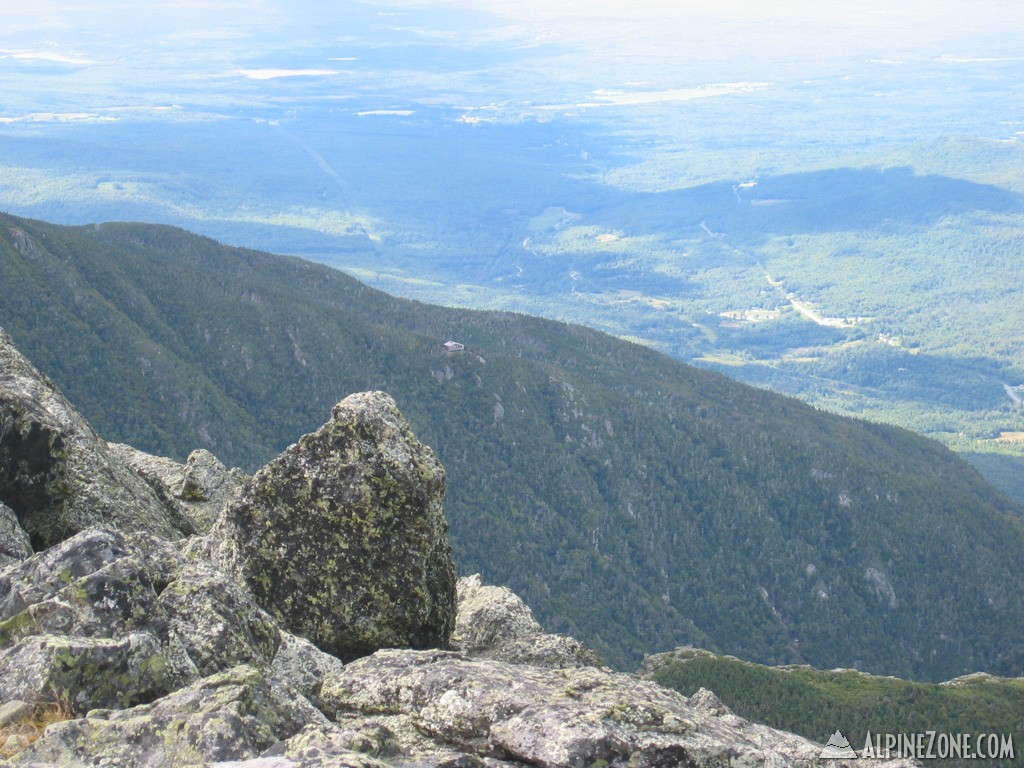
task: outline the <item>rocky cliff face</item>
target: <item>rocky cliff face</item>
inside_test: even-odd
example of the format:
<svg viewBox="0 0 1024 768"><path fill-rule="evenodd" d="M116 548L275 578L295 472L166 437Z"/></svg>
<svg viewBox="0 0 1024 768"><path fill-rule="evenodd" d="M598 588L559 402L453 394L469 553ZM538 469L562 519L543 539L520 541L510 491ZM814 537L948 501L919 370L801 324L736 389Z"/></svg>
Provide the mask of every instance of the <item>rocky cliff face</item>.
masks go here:
<svg viewBox="0 0 1024 768"><path fill-rule="evenodd" d="M517 595L469 576L455 585L442 511L443 469L415 438L388 396L376 393L351 396L337 406L325 427L302 439L250 479L226 469L207 454L193 455L185 466L103 442L0 332L0 729L0 756L11 766L65 765L380 768L526 768L820 765L821 745L739 719L705 693L689 699L638 678L601 668L595 655L573 639L546 634ZM40 733L33 721L58 720Z"/></svg>
<svg viewBox="0 0 1024 768"><path fill-rule="evenodd" d="M153 490L138 476L116 459L107 445L64 398L54 385L17 351L7 333L0 330L0 498L14 513L36 549L48 547L90 526L103 523L124 530L147 530L171 541L195 530L188 520L160 502Z"/></svg>

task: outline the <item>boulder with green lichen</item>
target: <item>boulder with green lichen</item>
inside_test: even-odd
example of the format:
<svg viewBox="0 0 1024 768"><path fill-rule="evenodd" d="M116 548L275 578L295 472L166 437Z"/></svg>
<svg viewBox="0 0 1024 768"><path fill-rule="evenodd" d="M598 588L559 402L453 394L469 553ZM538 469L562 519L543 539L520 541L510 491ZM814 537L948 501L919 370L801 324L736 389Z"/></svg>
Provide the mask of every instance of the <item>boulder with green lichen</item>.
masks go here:
<svg viewBox="0 0 1024 768"><path fill-rule="evenodd" d="M162 639L146 632L137 632L118 639L44 634L28 635L0 651L0 700L16 698L40 700L56 692L66 697L73 710L79 714L95 708L122 708L154 700L174 691L195 677L195 669L180 649L170 649Z"/></svg>
<svg viewBox="0 0 1024 768"><path fill-rule="evenodd" d="M187 561L166 542L146 534L128 534L91 528L0 573L0 700L16 696L39 696L54 688L71 692L76 711L97 707L127 706L154 700L199 677L245 663L269 668L280 640L277 626L244 589L214 568Z"/></svg>
<svg viewBox="0 0 1024 768"><path fill-rule="evenodd" d="M219 557L229 570L237 571L261 605L286 628L345 661L384 647L433 648L447 645L455 618L455 577L443 507L444 470L432 451L418 441L390 395L374 392L351 395L334 407L331 419L316 432L306 435L258 472L245 487L239 500L229 505L213 534L220 542Z"/></svg>
<svg viewBox="0 0 1024 768"><path fill-rule="evenodd" d="M184 562L173 579L159 595L157 603L167 613L171 631L180 639L201 676L241 664L254 664L267 668L275 657L280 640L278 627L271 617L256 605L245 589L211 566Z"/></svg>
<svg viewBox="0 0 1024 768"><path fill-rule="evenodd" d="M7 621L23 613L31 614L42 630L55 633L93 635L108 637L138 629L141 622L153 620L156 596L161 588L173 578L177 565L177 556L172 547L161 539L141 534L127 534L101 529L89 529L6 569L0 576L0 626L7 626ZM6 637L0 628L0 642Z"/></svg>
<svg viewBox="0 0 1024 768"><path fill-rule="evenodd" d="M390 761L386 762L369 753L374 751L374 744L354 733L330 724L310 724L281 744L264 753L263 760L277 759L281 761L267 768L344 768L393 768L396 764ZM261 768L255 765L251 768Z"/></svg>

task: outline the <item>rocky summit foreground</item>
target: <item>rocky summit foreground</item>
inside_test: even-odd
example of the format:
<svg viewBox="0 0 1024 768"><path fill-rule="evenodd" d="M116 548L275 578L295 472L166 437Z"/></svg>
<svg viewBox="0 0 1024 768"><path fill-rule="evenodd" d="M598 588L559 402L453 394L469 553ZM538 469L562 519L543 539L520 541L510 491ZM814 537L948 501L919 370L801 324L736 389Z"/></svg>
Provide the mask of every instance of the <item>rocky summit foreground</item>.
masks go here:
<svg viewBox="0 0 1024 768"><path fill-rule="evenodd" d="M218 766L223 768L380 767L431 768L805 766L840 764L819 758L822 745L737 718L706 691L689 698L644 680L601 667L596 655L571 638L545 634L526 605L506 588L484 586L474 576L455 582L442 511L443 471L429 450L418 443L389 397L378 392L351 396L337 406L325 427L303 438L251 479L224 467L207 454L195 454L183 465L103 442L0 332L0 655L0 760L10 766Z"/></svg>

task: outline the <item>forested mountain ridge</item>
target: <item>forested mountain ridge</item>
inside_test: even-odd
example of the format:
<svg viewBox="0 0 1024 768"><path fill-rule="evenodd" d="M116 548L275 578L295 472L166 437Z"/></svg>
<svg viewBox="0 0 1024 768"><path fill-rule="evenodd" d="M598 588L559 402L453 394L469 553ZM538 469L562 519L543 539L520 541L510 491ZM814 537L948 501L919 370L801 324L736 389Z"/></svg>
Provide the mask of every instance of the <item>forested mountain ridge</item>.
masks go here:
<svg viewBox="0 0 1024 768"><path fill-rule="evenodd" d="M1006 679L983 674L971 675L937 684L912 682L896 678L870 675L847 669L822 670L804 666L769 667L688 647L646 658L639 674L689 696L703 687L711 691L735 714L822 741L838 729L858 751L866 744L868 734L889 734L897 722L901 733L968 734L959 744L960 756L947 745L931 742L931 756L942 766L970 766L982 754L986 765L1004 766L1019 765L1021 740L1024 736L1024 678ZM995 734L998 740L989 742L989 734Z"/></svg>
<svg viewBox="0 0 1024 768"><path fill-rule="evenodd" d="M643 654L688 643L767 662L802 662L937 679L980 669L1021 675L1024 651L1015 629L1024 623L1024 528L1020 509L942 446L900 429L834 416L588 329L520 315L447 309L389 297L325 266L224 246L173 228L128 223L68 228L4 216L0 221L0 323L105 437L182 459L192 448L207 447L225 461L252 468L322 421L334 403L352 391L383 389L391 392L423 441L434 446L446 467L453 550L459 568L514 587L552 630L569 632L597 648L613 665L630 666ZM447 339L467 345L461 353L444 351Z"/></svg>

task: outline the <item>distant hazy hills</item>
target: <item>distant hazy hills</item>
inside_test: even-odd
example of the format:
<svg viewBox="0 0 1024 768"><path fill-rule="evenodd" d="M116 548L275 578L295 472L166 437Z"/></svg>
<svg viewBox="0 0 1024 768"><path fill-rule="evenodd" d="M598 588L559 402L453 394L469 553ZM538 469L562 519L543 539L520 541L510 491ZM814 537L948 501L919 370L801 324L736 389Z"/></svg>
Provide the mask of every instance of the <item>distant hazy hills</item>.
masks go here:
<svg viewBox="0 0 1024 768"><path fill-rule="evenodd" d="M518 315L446 309L388 297L328 268L294 259L232 248L168 227L128 224L67 228L3 216L0 220L0 321L24 353L55 381L104 437L180 458L194 447L207 447L225 461L252 468L322 422L333 403L354 390L383 389L392 392L422 440L435 447L449 472L448 509L457 564L518 590L551 630L572 632L618 666L633 666L642 654L690 643L772 664L798 661L940 680L978 669L1020 675L1024 664L1024 524L1021 510L944 447L899 429L836 417L585 328ZM465 344L463 351L445 351L448 339Z"/></svg>

